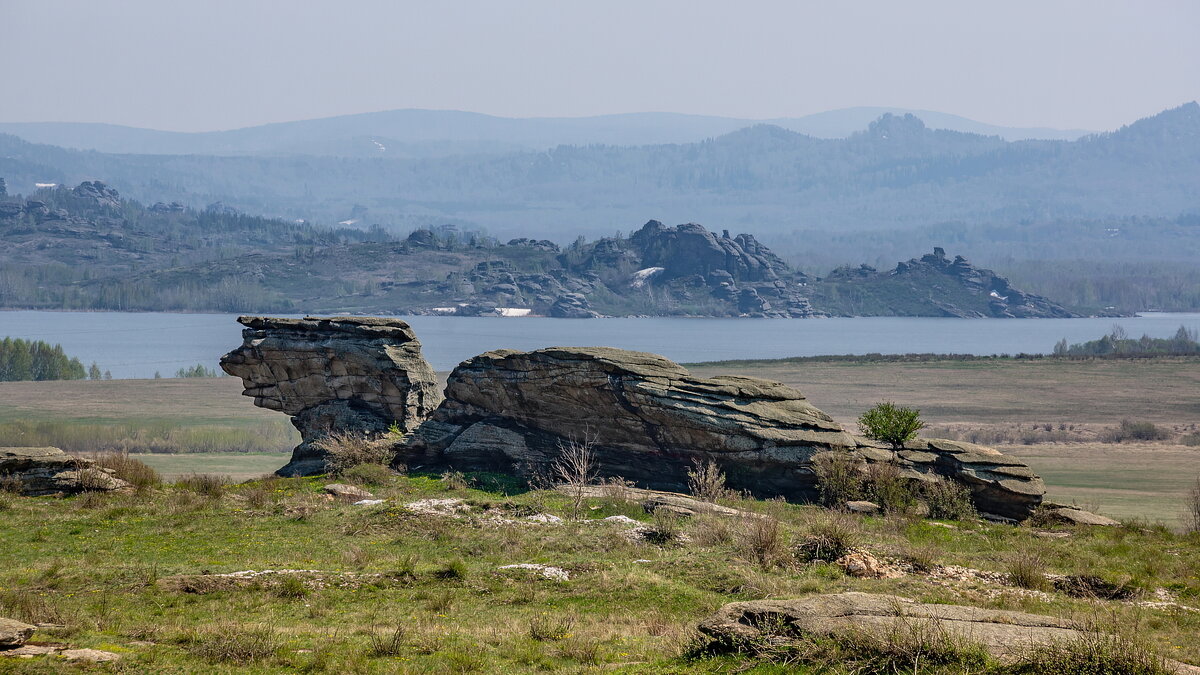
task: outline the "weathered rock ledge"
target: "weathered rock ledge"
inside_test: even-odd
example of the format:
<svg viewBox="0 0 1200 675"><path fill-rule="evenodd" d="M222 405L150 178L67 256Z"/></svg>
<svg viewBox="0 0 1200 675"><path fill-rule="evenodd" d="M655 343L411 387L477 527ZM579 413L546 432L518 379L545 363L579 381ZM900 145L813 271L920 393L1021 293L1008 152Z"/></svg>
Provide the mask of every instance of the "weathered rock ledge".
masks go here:
<svg viewBox="0 0 1200 675"><path fill-rule="evenodd" d="M114 476L112 470L95 466L95 462L88 458L68 454L56 447L0 447L0 480L10 484L19 493L26 496L43 496L61 494L75 494L87 491L116 491L133 489L130 484Z"/></svg>
<svg viewBox="0 0 1200 675"><path fill-rule="evenodd" d="M591 444L600 475L626 478L641 487L671 491L687 490L687 471L698 461L715 461L726 474L729 487L764 497L781 496L794 501L812 501L819 497L813 460L823 452L851 452L866 463L895 462L914 480L939 475L968 485L978 510L1018 520L1026 518L1041 500L1045 485L1026 465L991 448L942 440L919 440L897 452L849 434L830 417L810 404L800 392L777 382L737 376L699 378L659 355L599 347L577 348L557 347L528 352L496 350L462 362L449 377L445 400L397 453L396 462L410 466L515 472L549 466L571 443Z"/></svg>
<svg viewBox="0 0 1200 675"><path fill-rule="evenodd" d="M294 451L291 462L277 472L282 475L310 475L325 471L325 452L313 443L335 431L377 435L386 432L393 423L406 432L415 429L442 400L434 371L421 354L421 346L409 325L398 319L352 317L291 319L245 316L237 320L244 325L242 346L223 356L220 364L227 373L242 378L245 388L244 395L254 397L255 405L289 414L304 440Z"/></svg>

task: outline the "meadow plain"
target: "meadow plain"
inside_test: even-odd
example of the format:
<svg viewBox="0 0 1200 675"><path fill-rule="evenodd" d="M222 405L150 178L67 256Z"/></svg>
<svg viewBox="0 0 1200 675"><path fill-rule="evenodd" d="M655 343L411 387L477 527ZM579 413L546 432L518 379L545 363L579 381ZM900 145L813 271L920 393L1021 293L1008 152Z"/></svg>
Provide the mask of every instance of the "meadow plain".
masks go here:
<svg viewBox="0 0 1200 675"><path fill-rule="evenodd" d="M755 362L692 366L697 374L736 373L784 380L845 424L873 402L887 398L922 408L937 433L986 437L1026 459L1049 480L1051 495L1095 505L1128 521L1120 527L1077 529L1050 524L1016 527L968 521L928 521L908 515L848 516L818 507L726 497L725 504L771 517L743 522L658 516L616 496L587 499L580 513L560 491L530 489L497 474L391 475L381 469L343 476L386 502L362 507L322 495L327 478L242 480L281 465L294 438L284 415L255 408L234 378L0 384L0 423L34 428L37 438L4 436L3 441L68 441L99 429L120 450L136 450L144 438L161 438L164 450L192 438L210 438L213 452L136 454L168 479L163 485L148 479L134 495L92 493L64 499L0 497L0 615L40 624L33 643L104 649L121 660L87 668L114 672L362 672L441 673L542 671L656 673L1052 673L1056 665L1018 671L962 652L819 645L812 651L737 656L706 653L695 625L726 602L859 590L929 601L1054 615L1124 636L1117 645L1128 654L1151 650L1185 662L1200 662L1200 538L1145 521L1178 524L1187 482L1195 479L1200 451L1181 442L1193 429L1200 361L1006 361L913 363ZM894 578L863 579L801 553L814 536L872 553L904 573ZM1158 441L1111 442L1105 434L1126 418L1153 423L1171 434ZM78 667L50 656L31 659L0 658L0 672L67 673ZM1079 592L1062 579L1084 579L1114 590L1111 598ZM441 513L427 500L462 500ZM505 565L550 565L551 573Z"/></svg>

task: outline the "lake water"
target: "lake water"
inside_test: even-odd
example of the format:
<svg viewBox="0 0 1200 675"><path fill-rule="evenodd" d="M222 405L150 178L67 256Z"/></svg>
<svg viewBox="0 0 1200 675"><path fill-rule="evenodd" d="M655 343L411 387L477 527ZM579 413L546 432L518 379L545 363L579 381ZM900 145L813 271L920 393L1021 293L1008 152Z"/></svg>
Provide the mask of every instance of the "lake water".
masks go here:
<svg viewBox="0 0 1200 675"><path fill-rule="evenodd" d="M1049 353L1060 338L1075 343L1099 338L1117 323L1132 336L1170 337L1181 325L1200 330L1200 313L1180 314L1153 313L1131 318L1039 319L868 318L801 319L724 319L634 318L579 320L528 318L402 317L415 328L426 356L437 370L448 370L467 358L495 348L533 349L550 346L602 345L658 353L680 362L838 354L930 352L980 354ZM214 368L222 354L242 343L236 315L214 314L0 311L0 335L61 343L67 352L88 364L94 361L118 378L149 378L157 371L168 377L180 368L201 363Z"/></svg>

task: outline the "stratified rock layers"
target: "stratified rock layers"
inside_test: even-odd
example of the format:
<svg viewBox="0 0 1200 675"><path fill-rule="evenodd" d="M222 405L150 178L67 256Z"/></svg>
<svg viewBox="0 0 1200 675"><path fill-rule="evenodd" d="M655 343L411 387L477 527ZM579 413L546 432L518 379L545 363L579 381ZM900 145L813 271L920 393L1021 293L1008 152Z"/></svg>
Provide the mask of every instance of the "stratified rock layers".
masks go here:
<svg viewBox="0 0 1200 675"><path fill-rule="evenodd" d="M242 378L246 396L253 396L256 405L290 415L304 442L295 449L291 462L277 472L283 475L308 475L324 472L326 455L312 443L333 432L384 433L394 424L406 432L415 429L442 400L433 369L422 356L420 343L407 323L397 319L351 317L290 319L261 317L241 317L237 320L244 325L242 346L225 355L220 364L227 373Z"/></svg>
<svg viewBox="0 0 1200 675"><path fill-rule="evenodd" d="M777 382L737 376L698 378L673 362L653 354L597 347L544 349L531 352L496 350L461 363L449 377L445 401L399 451L396 462L411 466L443 466L466 470L520 471L548 467L570 444L590 444L601 476L620 476L648 488L677 491L687 488L687 471L698 461L715 460L726 474L730 487L762 496L779 496L798 501L816 500L818 494L812 459L820 453L849 450L866 462L896 461L915 479L936 473L969 485L979 510L1011 518L1024 518L1040 500L1045 488L1039 478L1018 461L985 447L941 441L922 441L897 453L855 438L823 412L809 404L798 391Z"/></svg>

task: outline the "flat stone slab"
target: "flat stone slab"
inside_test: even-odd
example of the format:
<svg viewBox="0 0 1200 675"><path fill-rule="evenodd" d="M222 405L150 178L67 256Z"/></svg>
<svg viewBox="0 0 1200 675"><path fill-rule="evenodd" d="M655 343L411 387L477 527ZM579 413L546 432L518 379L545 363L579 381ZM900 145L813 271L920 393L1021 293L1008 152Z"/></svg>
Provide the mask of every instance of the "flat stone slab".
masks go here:
<svg viewBox="0 0 1200 675"><path fill-rule="evenodd" d="M1044 512L1044 516L1053 521L1075 525L1092 526L1119 526L1120 522L1114 519L1072 507L1060 507L1049 509Z"/></svg>
<svg viewBox="0 0 1200 675"><path fill-rule="evenodd" d="M774 644L855 632L884 636L908 631L918 635L939 631L978 644L999 660L1012 662L1029 648L1075 639L1084 636L1075 623L1061 618L1019 612L954 605L920 603L899 596L853 592L826 594L797 599L766 600L729 603L698 625L699 631L714 639L714 645L736 650L740 644L767 641ZM1168 662L1177 673L1197 673L1200 669L1175 662Z"/></svg>

